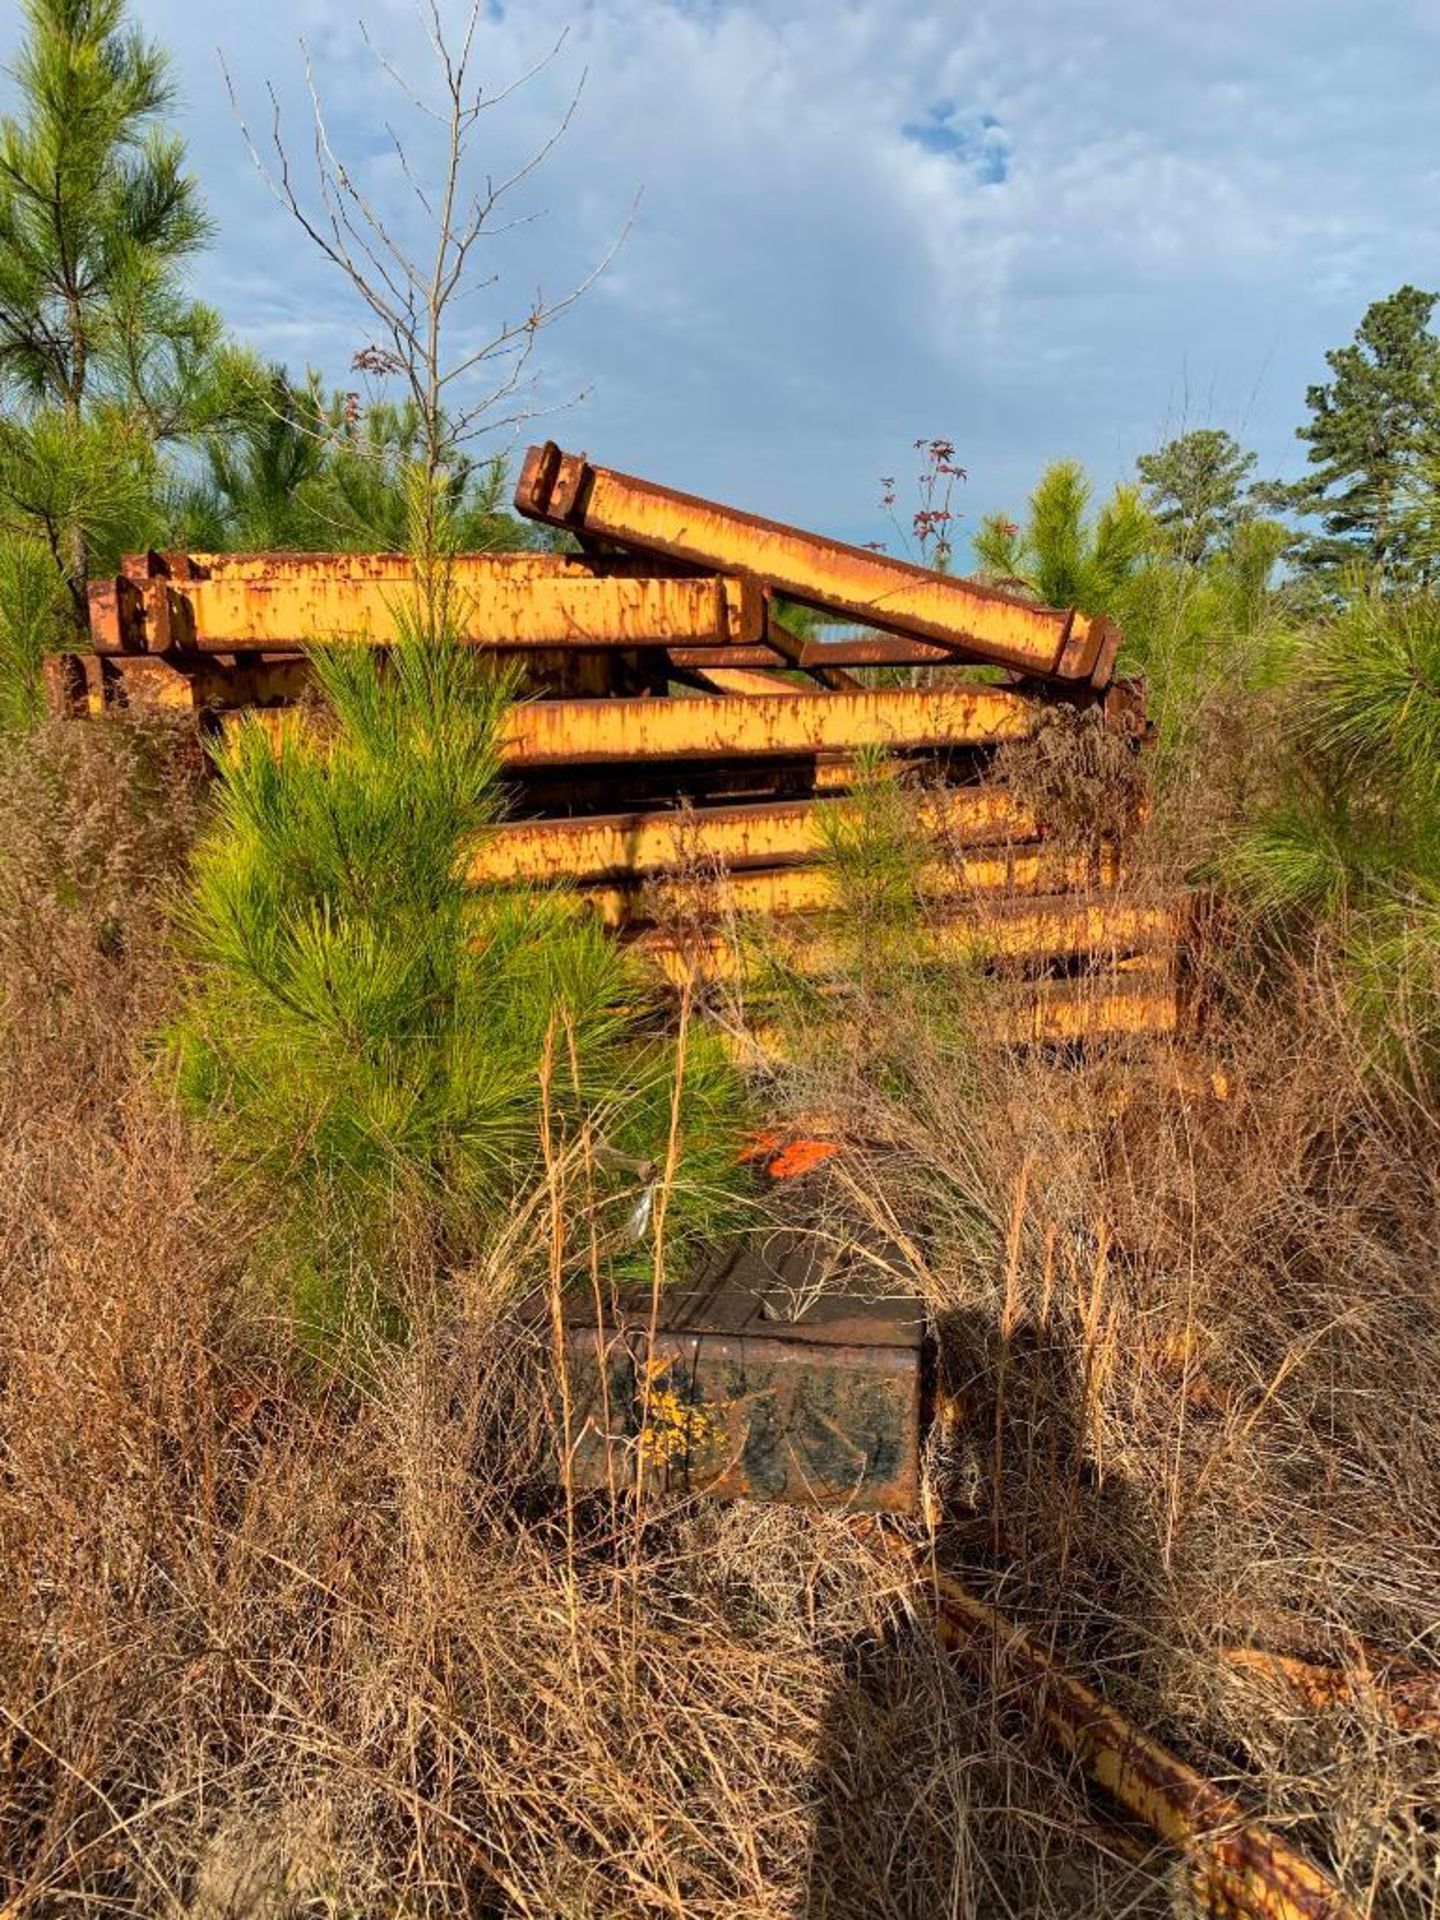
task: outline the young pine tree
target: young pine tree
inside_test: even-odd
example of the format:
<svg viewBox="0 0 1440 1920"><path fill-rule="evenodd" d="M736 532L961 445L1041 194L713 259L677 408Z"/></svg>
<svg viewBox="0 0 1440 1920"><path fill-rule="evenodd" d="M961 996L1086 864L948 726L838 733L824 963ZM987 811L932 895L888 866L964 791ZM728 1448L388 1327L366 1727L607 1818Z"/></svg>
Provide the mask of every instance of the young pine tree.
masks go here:
<svg viewBox="0 0 1440 1920"><path fill-rule="evenodd" d="M417 1271L427 1285L491 1250L566 1153L587 1208L582 1239L609 1260L649 1262L650 1192L668 1158L678 1057L626 952L565 892L467 883L466 852L502 815L499 745L511 687L454 635L458 621L442 552L420 564L421 590L398 613L404 638L385 663L369 647L336 645L314 655L328 714L274 741L256 718L244 722L222 748L216 818L198 851L184 924L194 965L188 999L171 1038L182 1095L209 1126L231 1171L264 1199L269 1277L292 1297L304 1322L332 1337L355 1310L384 1325L424 1308L411 1283ZM666 1216L668 1261L681 1259L688 1231L714 1226L730 1207L741 1118L740 1089L713 1035L691 1027L679 1092L676 1180Z"/></svg>
<svg viewBox="0 0 1440 1920"><path fill-rule="evenodd" d="M1194 567L1202 564L1216 552L1229 546L1238 529L1254 516L1255 508L1247 498L1258 456L1242 448L1229 433L1218 429L1194 429L1139 457L1136 464L1145 500L1176 558Z"/></svg>
<svg viewBox="0 0 1440 1920"><path fill-rule="evenodd" d="M1388 1056L1399 1055L1440 1085L1440 602L1430 595L1356 594L1335 617L1315 624L1292 648L1288 673L1291 725L1279 763L1281 792L1275 805L1237 834L1221 866L1222 873L1265 922L1307 950L1318 928L1328 932L1343 953L1355 1006Z"/></svg>
<svg viewBox="0 0 1440 1920"><path fill-rule="evenodd" d="M1078 462L1066 460L1049 465L1031 496L1024 526L998 514L985 517L975 537L974 548L986 577L1023 587L1045 605L1074 606L1090 614L1113 613L1119 596L1144 559L1152 538L1152 523L1135 488L1120 486L1092 520L1089 515L1092 487Z"/></svg>

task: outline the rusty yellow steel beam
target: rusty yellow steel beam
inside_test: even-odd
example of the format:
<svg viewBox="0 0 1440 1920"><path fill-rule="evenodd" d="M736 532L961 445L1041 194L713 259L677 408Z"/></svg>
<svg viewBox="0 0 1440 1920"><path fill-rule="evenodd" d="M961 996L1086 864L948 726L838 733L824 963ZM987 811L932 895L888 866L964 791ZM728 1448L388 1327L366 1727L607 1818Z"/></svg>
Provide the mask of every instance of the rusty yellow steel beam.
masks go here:
<svg viewBox="0 0 1440 1920"><path fill-rule="evenodd" d="M985 908L944 917L929 916L913 932L913 953L917 966L971 966L994 960L1037 960L1071 956L1139 953L1153 972L1155 949L1172 944L1178 936L1177 915L1168 907L1132 905L1121 900L1075 901L1052 899L1016 910ZM677 936L662 929L641 933L632 946L673 987L698 986L742 978L763 984L769 962L791 967L819 979L845 965L854 951L835 930L833 916L821 914L768 929L758 945L703 928Z"/></svg>
<svg viewBox="0 0 1440 1920"><path fill-rule="evenodd" d="M902 666L959 664L953 651L927 642L894 635L874 634L843 636L827 639L806 639L798 663L806 667Z"/></svg>
<svg viewBox="0 0 1440 1920"><path fill-rule="evenodd" d="M1172 1033L1179 1027L1181 1015L1178 994L1174 984L1154 973L1142 978L1122 974L1113 987L1104 972L1078 981L1033 983L1020 992L987 1023L987 1036L998 1043L1017 1046L1045 1045L1122 1036Z"/></svg>
<svg viewBox="0 0 1440 1920"><path fill-rule="evenodd" d="M673 646L667 649L667 656L670 663L679 668L721 669L738 668L762 669L783 667L788 664L785 658L768 645L757 644L748 646Z"/></svg>
<svg viewBox="0 0 1440 1920"><path fill-rule="evenodd" d="M91 584L90 596L92 645L101 653L229 652L239 648L286 650L324 642L388 645L398 639L395 611L414 584L414 566L401 555L175 555L152 573L137 561L113 580ZM541 648L624 648L680 642L745 645L762 639L765 614L759 583L742 577L643 575L583 556L518 553L457 556L451 580L466 642L502 651Z"/></svg>
<svg viewBox="0 0 1440 1920"><path fill-rule="evenodd" d="M1144 989L1109 987L1102 973L1079 983L1030 982L992 1004L986 999L983 1025L975 1037L990 1044L1015 1049L1170 1035L1179 1029L1183 1018L1175 990L1158 981ZM787 1059L793 1036L781 1023L762 1014L735 1031L721 1031L737 1059ZM844 1000L821 1010L819 1021L841 1043L850 1013Z"/></svg>
<svg viewBox="0 0 1440 1920"><path fill-rule="evenodd" d="M507 719L503 751L504 763L516 768L626 761L796 755L833 751L850 753L867 746L895 749L996 744L1029 736L1037 722L1036 702L1008 688L966 687L940 690L886 689L861 693L801 693L742 698L654 698L534 702L515 707Z"/></svg>
<svg viewBox="0 0 1440 1920"><path fill-rule="evenodd" d="M798 668L813 682L835 689L863 690L863 683L837 667L800 659L802 648L797 642L788 653L779 652L773 644L729 647L678 646L667 649L667 659L675 670L699 669L708 674L711 670ZM768 631L773 639L778 630L773 621ZM936 650L940 657L953 661L954 657Z"/></svg>
<svg viewBox="0 0 1440 1920"><path fill-rule="evenodd" d="M1028 1713L1114 1801L1149 1827L1185 1860L1200 1903L1219 1920L1359 1920L1359 1910L1338 1884L1261 1823L1235 1799L1147 1735L1071 1672L1038 1639L994 1610L934 1564L933 1556L872 1526L862 1529L894 1558L909 1561L934 1602L941 1642L981 1673L1002 1700Z"/></svg>
<svg viewBox="0 0 1440 1920"><path fill-rule="evenodd" d="M468 869L473 883L513 880L596 879L717 863L731 869L813 861L823 853L822 817L813 801L804 799L583 818L509 822L487 832L477 844ZM953 788L916 798L916 826L959 847L1035 839L1040 831L1034 813L1001 789ZM854 813L852 804L840 799L824 802L837 819Z"/></svg>
<svg viewBox="0 0 1440 1920"><path fill-rule="evenodd" d="M802 751L793 756L804 763L806 789L827 797L847 794L862 779L862 770L855 757L842 753L811 756ZM242 711L220 711L216 717L222 732L229 732L252 718L262 724L277 743L310 725L311 713L302 705L286 707L246 708ZM753 766L736 788L748 796L765 783L767 772L765 760L746 761L741 755L736 766ZM517 759L507 762L513 771L523 776L529 767L539 774L553 776L567 765L564 755L552 760L532 762ZM782 759L777 763L782 777L788 779L793 770ZM578 703L592 710L602 703L595 701ZM666 763L662 760L656 764L656 774ZM662 699L660 705L682 704ZM892 750L903 752L904 743ZM608 704L637 704L612 701Z"/></svg>
<svg viewBox="0 0 1440 1920"><path fill-rule="evenodd" d="M1228 1665L1255 1676L1311 1713L1347 1708L1377 1712L1402 1731L1434 1739L1440 1736L1440 1670L1395 1664L1336 1666L1252 1646L1231 1646L1222 1651Z"/></svg>
<svg viewBox="0 0 1440 1920"><path fill-rule="evenodd" d="M766 592L766 639L769 645L783 656L787 664L801 669L817 682L834 690L859 690L862 684L837 666L803 662L802 658L806 643L803 637L792 632L775 614L771 596Z"/></svg>
<svg viewBox="0 0 1440 1920"><path fill-rule="evenodd" d="M244 709L289 706L301 698L311 685L310 663L301 656L258 658L234 663L212 656L188 655L181 667L157 656L84 656L89 710L95 714L113 706L157 710L234 712Z"/></svg>
<svg viewBox="0 0 1440 1920"><path fill-rule="evenodd" d="M1009 595L598 466L548 443L529 449L516 490L515 507L526 516L694 565L750 574L802 603L1031 674L1102 686L1108 681L1119 636L1112 623L1065 610L1038 607Z"/></svg>
<svg viewBox="0 0 1440 1920"><path fill-rule="evenodd" d="M834 875L824 866L785 866L725 874L715 878L642 880L584 887L582 893L606 926L621 927L680 917L686 921L724 918L731 914L788 916L825 912L842 904ZM1026 847L932 862L919 875L920 893L929 900L956 899L979 893L1047 894L1075 887L1115 885L1119 864L1111 853L1098 862L1049 849Z"/></svg>
<svg viewBox="0 0 1440 1920"><path fill-rule="evenodd" d="M703 666L698 669L696 677L714 691L722 694L748 696L797 695L805 690L794 681L781 679L771 672L723 666Z"/></svg>

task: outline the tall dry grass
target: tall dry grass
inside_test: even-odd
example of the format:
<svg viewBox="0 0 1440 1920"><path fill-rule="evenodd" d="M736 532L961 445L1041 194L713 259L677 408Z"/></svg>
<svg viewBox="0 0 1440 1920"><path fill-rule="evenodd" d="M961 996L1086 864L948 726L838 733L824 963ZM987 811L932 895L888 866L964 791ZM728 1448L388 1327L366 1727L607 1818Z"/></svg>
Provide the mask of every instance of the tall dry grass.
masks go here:
<svg viewBox="0 0 1440 1920"><path fill-rule="evenodd" d="M328 1372L295 1339L249 1258L261 1225L253 1196L230 1193L175 1109L147 1042L168 1013L175 981L164 912L200 800L162 736L74 722L11 754L3 770L0 1145L0 1908L9 1916L71 1913L272 1917L284 1915L886 1916L1165 1911L1164 1868L1131 1862L1055 1764L940 1655L912 1598L876 1569L843 1520L735 1507L652 1509L642 1531L598 1501L566 1513L541 1473L544 1340L501 1312L493 1272L457 1275L448 1302L409 1343L351 1350Z"/></svg>
<svg viewBox="0 0 1440 1920"><path fill-rule="evenodd" d="M848 1017L805 1029L774 1097L826 1117L851 1139L852 1196L908 1248L939 1328L944 1407L931 1461L943 1558L1100 1684L1110 1700L1221 1780L1338 1875L1364 1913L1433 1915L1440 1878L1440 1524L1440 1110L1425 1089L1423 1044L1381 1047L1357 1019L1338 940L1282 956L1233 913L1196 924L1186 962L1194 1024L1181 1036L1074 1052L997 1050L984 1039L1014 980L978 967L949 977L870 969L830 984L848 997ZM1170 793L1132 857L1129 899L1171 899L1188 859L1235 807L1234 741L1225 728L1212 766ZM1093 773L1085 741L1070 768L1059 740L1015 770L1067 803ZM1103 997L1116 983L1097 971L1087 990Z"/></svg>

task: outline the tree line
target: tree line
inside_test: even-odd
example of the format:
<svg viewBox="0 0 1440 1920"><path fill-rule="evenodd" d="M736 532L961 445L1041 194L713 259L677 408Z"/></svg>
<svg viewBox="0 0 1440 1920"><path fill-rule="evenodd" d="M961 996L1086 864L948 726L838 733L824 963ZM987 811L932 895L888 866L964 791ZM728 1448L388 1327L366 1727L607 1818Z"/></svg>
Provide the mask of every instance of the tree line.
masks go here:
<svg viewBox="0 0 1440 1920"><path fill-rule="evenodd" d="M0 121L0 721L25 720L36 710L40 660L85 638L87 578L112 570L120 554L152 547L394 550L405 545L411 507L405 474L427 462L438 471L452 537L469 549L527 544L527 530L503 511L504 464L468 453L448 416L400 383L402 399L382 397L392 357L369 346L355 354L356 379L381 397L328 388L313 370L298 377L235 343L215 309L190 296L189 277L214 228L170 120L177 96L166 52L128 21L123 0L24 0L25 35L12 70L17 106Z"/></svg>

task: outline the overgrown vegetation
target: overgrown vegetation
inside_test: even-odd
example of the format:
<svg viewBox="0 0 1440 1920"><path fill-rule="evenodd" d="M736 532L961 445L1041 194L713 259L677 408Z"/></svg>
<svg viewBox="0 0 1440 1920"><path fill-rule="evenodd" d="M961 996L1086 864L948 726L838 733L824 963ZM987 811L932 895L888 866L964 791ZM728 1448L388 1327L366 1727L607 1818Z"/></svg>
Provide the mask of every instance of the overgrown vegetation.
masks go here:
<svg viewBox="0 0 1440 1920"><path fill-rule="evenodd" d="M1436 1044L1440 1023L1440 609L1428 595L1396 599L1358 590L1344 610L1298 637L1286 667L1285 744L1272 801L1238 823L1218 856L1217 871L1290 951L1304 951L1318 939L1333 941L1343 957L1346 986L1360 1030L1396 1064L1403 1058L1427 1098L1440 1090Z"/></svg>
<svg viewBox="0 0 1440 1920"><path fill-rule="evenodd" d="M552 1309L562 1287L666 1280L734 1215L736 1145L749 1100L696 1008L668 1027L622 953L560 892L467 884L467 853L504 814L498 752L513 689L459 645L447 554L519 538L502 510L503 471L465 436L517 404L541 307L486 336L499 414L478 413L423 299L356 359L365 397L250 361L184 287L206 221L172 136L166 63L108 0L29 0L16 115L0 131L0 1600L0 1907L265 1919L326 1913L816 1917L1171 1914L1184 1896L1164 1860L1134 1851L982 1683L961 1673L845 1518L558 1497L549 1480ZM947 1561L1333 1870L1374 1920L1430 1915L1436 1882L1440 1324L1440 614L1432 595L1440 387L1430 294L1408 287L1374 305L1306 402L1307 479L1278 489L1226 433L1197 428L1140 459L1136 483L1099 502L1073 460L1042 474L1023 517L992 516L974 543L983 572L1025 593L1119 617L1159 729L1146 763L1095 719L1057 716L994 771L1081 869L1129 837L1135 900L1202 884L1214 903L1189 952L1205 1023L1182 1041L1056 1063L985 1044L1015 979L1012 959L926 904L985 848L949 844L937 795L878 757L820 817L841 909L824 928L762 936L766 989L790 1027L790 1064L757 1069L767 1124L819 1117L847 1146L832 1174L934 1312L945 1396L930 1463ZM214 782L192 733L157 721L43 721L38 664L79 630L84 579L129 546L201 546L410 547L420 582L391 661L337 643L316 658L319 698L278 741L254 719L227 734ZM911 533L922 557L955 564L956 449L928 439ZM457 182L478 120L468 41L442 64ZM480 241L437 236L440 284ZM358 258L365 213L352 199L340 265Z"/></svg>
<svg viewBox="0 0 1440 1920"><path fill-rule="evenodd" d="M668 1262L682 1263L688 1234L719 1224L733 1196L742 1102L711 1034L693 1031L681 1056L654 1023L650 993L621 948L563 892L468 884L465 852L503 813L498 747L512 685L456 637L444 602L437 621L419 604L399 611L402 639L383 668L371 648L337 646L314 657L324 711L275 743L258 717L236 729L223 748L216 812L194 854L194 891L183 917L195 973L172 1037L182 1097L218 1125L232 1162L265 1190L272 1218L266 1252L300 1287L304 1311L327 1325L358 1299L413 1312L440 1273L485 1255L560 1165L594 1211L599 1232L566 1259L650 1257L649 1195L662 1174L668 1186Z"/></svg>

